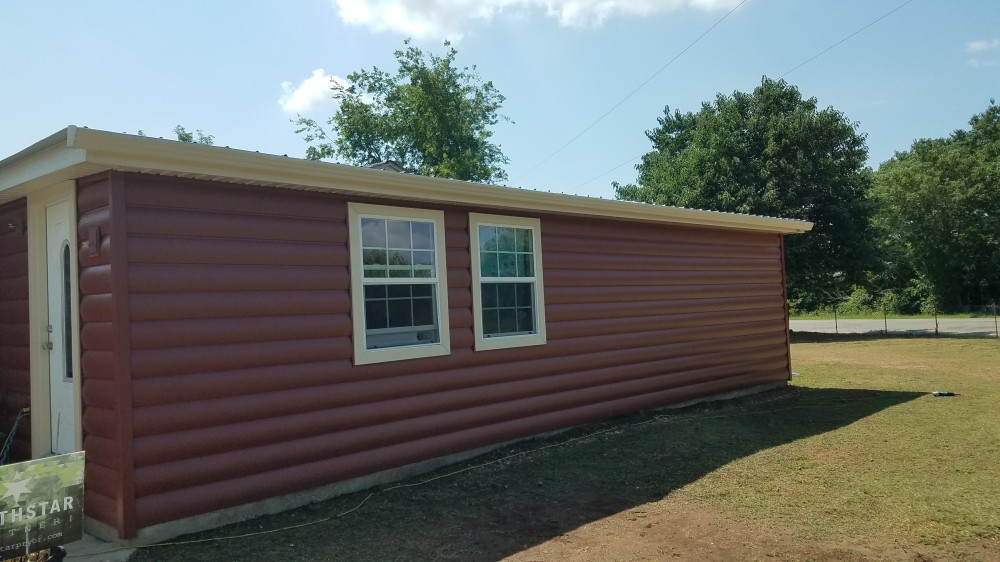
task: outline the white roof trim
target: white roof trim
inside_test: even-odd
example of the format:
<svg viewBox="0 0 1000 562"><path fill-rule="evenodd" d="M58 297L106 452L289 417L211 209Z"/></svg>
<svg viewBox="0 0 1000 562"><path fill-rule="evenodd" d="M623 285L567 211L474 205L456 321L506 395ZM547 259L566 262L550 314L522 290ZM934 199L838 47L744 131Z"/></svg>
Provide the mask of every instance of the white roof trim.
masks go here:
<svg viewBox="0 0 1000 562"><path fill-rule="evenodd" d="M379 170L278 156L247 151L107 132L71 126L0 162L0 203L23 196L33 189L59 181L88 175L103 170L116 170L219 180L228 182L354 194L387 199L473 206L489 209L564 214L762 231L789 234L809 231L813 225L805 221L680 208L545 192L405 174L388 174Z"/></svg>

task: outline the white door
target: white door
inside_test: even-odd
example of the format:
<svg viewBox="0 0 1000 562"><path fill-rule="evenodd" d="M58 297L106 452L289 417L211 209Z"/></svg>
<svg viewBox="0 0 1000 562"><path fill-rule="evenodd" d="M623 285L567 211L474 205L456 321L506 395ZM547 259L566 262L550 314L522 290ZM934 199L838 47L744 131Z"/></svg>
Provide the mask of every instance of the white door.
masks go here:
<svg viewBox="0 0 1000 562"><path fill-rule="evenodd" d="M77 410L74 397L74 360L72 330L72 299L71 284L72 266L70 241L71 209L69 200L46 207L46 241L48 309L47 341L42 345L48 349L50 387L51 443L52 452L58 454L76 451L75 443Z"/></svg>

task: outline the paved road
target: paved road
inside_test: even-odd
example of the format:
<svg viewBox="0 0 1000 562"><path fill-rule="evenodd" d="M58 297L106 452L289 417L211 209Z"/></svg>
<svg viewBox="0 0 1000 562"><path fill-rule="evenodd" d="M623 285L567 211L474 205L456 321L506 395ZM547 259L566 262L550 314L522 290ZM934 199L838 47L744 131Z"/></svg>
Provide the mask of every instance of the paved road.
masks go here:
<svg viewBox="0 0 1000 562"><path fill-rule="evenodd" d="M855 333L882 332L887 324L881 320L871 320L839 319L836 323L832 320L791 320L790 325L791 331L830 333ZM940 334L966 334L986 336L996 336L996 329L993 317L989 318L963 319L938 319L938 330ZM891 319L887 321L888 331L898 333L902 332L918 334L933 334L935 330L935 321L932 317L928 319Z"/></svg>

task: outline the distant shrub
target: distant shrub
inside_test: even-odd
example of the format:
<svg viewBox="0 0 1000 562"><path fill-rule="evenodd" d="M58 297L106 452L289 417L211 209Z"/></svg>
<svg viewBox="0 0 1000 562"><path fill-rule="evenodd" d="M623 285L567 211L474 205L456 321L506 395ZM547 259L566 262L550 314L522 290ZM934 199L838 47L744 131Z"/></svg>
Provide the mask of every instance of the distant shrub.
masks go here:
<svg viewBox="0 0 1000 562"><path fill-rule="evenodd" d="M841 314L848 314L867 315L876 312L876 299L864 288L856 285L848 298L838 305L838 312Z"/></svg>

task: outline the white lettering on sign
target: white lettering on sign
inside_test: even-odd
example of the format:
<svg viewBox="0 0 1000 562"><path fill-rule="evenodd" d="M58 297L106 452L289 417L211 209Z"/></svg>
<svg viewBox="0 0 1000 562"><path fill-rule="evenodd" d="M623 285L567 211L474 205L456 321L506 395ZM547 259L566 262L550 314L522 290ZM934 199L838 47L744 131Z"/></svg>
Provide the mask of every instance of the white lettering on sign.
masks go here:
<svg viewBox="0 0 1000 562"><path fill-rule="evenodd" d="M0 526L4 525L8 523L12 524L20 522L30 521L36 518L72 510L74 503L74 498L70 496L65 496L61 501L58 499L30 504L22 507L18 507L5 511L0 511Z"/></svg>

